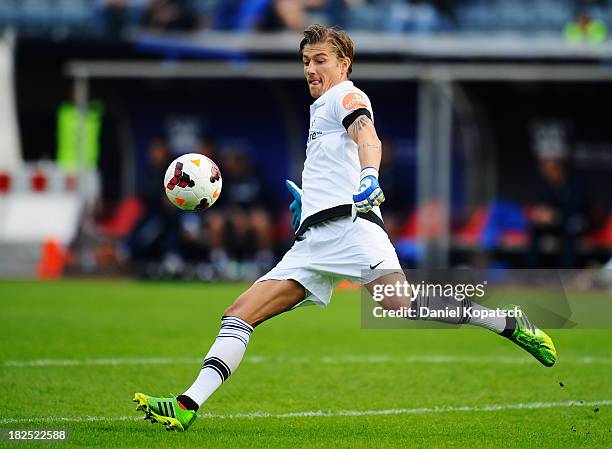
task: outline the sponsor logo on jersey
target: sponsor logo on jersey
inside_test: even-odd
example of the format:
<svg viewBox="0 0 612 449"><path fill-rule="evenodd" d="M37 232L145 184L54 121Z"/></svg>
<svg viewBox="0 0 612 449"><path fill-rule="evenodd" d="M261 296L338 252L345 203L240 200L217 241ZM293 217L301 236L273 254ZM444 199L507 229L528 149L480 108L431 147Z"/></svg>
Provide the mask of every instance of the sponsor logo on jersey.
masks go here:
<svg viewBox="0 0 612 449"><path fill-rule="evenodd" d="M354 110L362 108L367 108L367 102L365 98L361 94L357 92L352 92L345 95L342 100L343 107L347 110Z"/></svg>
<svg viewBox="0 0 612 449"><path fill-rule="evenodd" d="M312 141L313 141L319 137L323 134L323 132L319 130L315 130L317 131L310 131L308 137L307 143L309 143Z"/></svg>

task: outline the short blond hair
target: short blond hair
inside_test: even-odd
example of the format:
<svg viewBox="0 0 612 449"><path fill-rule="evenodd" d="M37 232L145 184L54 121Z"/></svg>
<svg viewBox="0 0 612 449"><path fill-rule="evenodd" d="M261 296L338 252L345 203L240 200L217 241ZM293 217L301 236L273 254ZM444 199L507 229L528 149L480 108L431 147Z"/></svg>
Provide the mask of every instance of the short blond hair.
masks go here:
<svg viewBox="0 0 612 449"><path fill-rule="evenodd" d="M349 75L352 70L352 65L355 55L354 45L351 39L345 32L332 27L329 27L318 24L313 24L306 28L303 33L304 37L301 41L298 55L301 59L303 55L304 46L320 43L329 43L339 60L346 57L350 60L348 70Z"/></svg>

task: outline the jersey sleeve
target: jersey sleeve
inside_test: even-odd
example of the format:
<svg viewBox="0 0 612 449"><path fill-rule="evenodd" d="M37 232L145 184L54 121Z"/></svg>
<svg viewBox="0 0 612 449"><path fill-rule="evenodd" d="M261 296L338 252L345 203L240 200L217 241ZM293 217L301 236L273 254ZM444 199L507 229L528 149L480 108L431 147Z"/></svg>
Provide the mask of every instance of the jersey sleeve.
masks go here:
<svg viewBox="0 0 612 449"><path fill-rule="evenodd" d="M361 91L357 89L350 89L342 92L335 96L332 107L334 118L340 122L346 130L358 117L363 115L368 116L373 122L373 112L369 98Z"/></svg>

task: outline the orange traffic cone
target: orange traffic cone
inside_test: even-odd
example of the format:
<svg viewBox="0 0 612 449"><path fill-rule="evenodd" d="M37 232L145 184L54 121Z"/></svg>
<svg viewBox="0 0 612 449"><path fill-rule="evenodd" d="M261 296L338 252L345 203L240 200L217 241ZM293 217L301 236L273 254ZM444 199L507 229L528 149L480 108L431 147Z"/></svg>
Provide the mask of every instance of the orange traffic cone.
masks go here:
<svg viewBox="0 0 612 449"><path fill-rule="evenodd" d="M37 272L38 278L45 279L54 279L59 278L63 275L66 259L66 252L62 245L53 239L48 239L43 242L41 252L41 256Z"/></svg>
<svg viewBox="0 0 612 449"><path fill-rule="evenodd" d="M343 280L337 287L336 285L336 291L353 290L357 290L361 287L357 284L351 283L351 282L347 280Z"/></svg>

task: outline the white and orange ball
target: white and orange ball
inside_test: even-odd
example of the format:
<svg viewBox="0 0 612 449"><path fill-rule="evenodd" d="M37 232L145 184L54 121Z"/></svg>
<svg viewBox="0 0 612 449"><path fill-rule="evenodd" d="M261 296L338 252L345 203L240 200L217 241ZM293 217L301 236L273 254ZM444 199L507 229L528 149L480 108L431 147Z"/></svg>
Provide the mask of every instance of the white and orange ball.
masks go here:
<svg viewBox="0 0 612 449"><path fill-rule="evenodd" d="M213 205L219 197L222 189L222 179L220 171L216 164L206 156L194 153L182 155L172 162L165 173L164 186L166 194L171 203L180 209L189 211L206 209Z"/></svg>

